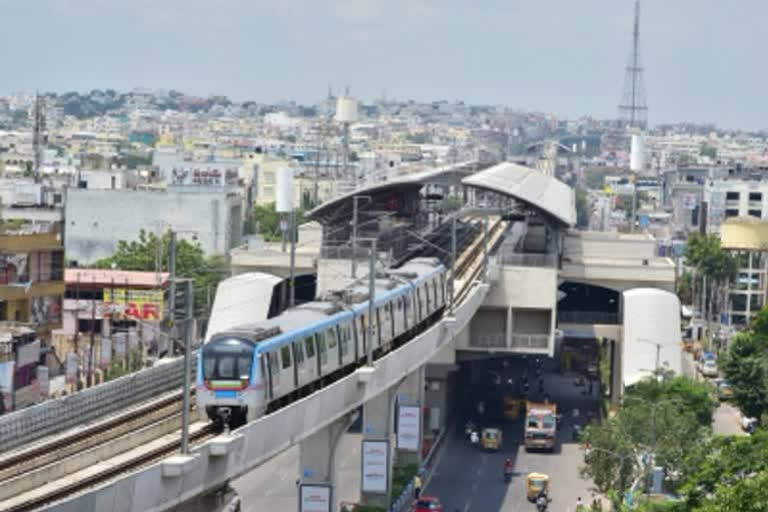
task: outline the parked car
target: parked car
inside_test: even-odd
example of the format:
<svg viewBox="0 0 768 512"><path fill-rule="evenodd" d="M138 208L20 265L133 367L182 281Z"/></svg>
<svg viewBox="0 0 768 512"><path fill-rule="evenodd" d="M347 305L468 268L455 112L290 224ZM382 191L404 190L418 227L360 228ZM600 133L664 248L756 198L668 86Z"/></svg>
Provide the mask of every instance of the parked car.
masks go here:
<svg viewBox="0 0 768 512"><path fill-rule="evenodd" d="M412 508L412 512L443 512L444 510L442 505L437 497L429 496L423 496L416 500Z"/></svg>
<svg viewBox="0 0 768 512"><path fill-rule="evenodd" d="M757 419L749 417L742 416L741 424L742 428L745 432L752 433L754 432L757 426Z"/></svg>
<svg viewBox="0 0 768 512"><path fill-rule="evenodd" d="M714 359L706 359L702 361L700 368L702 375L706 377L718 377L718 370L716 362Z"/></svg>
<svg viewBox="0 0 768 512"><path fill-rule="evenodd" d="M718 399L722 401L731 399L733 396L733 390L729 383L723 379L717 384L717 393Z"/></svg>

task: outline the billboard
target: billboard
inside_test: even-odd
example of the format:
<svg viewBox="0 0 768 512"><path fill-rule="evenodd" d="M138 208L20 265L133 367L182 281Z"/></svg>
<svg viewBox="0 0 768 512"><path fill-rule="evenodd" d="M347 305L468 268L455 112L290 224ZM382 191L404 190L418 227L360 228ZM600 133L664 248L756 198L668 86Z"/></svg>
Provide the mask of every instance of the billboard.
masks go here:
<svg viewBox="0 0 768 512"><path fill-rule="evenodd" d="M102 370L109 367L111 362L112 356L112 342L111 338L107 337L102 337L101 341L100 360L99 365Z"/></svg>
<svg viewBox="0 0 768 512"><path fill-rule="evenodd" d="M12 410L13 406L13 389L14 383L15 361L0 362L0 412L6 412Z"/></svg>
<svg viewBox="0 0 768 512"><path fill-rule="evenodd" d="M316 484L301 484L300 489L299 512L332 512L332 491L330 485Z"/></svg>
<svg viewBox="0 0 768 512"><path fill-rule="evenodd" d="M389 441L383 440L362 440L362 468L361 491L364 492L387 494L389 479Z"/></svg>
<svg viewBox="0 0 768 512"><path fill-rule="evenodd" d="M400 405L398 412L398 421L397 444L397 449L418 452L420 437L420 406L407 405Z"/></svg>
<svg viewBox="0 0 768 512"><path fill-rule="evenodd" d="M164 296L163 290L147 289L105 288L103 295L103 302L123 306L123 315L145 320L163 320Z"/></svg>

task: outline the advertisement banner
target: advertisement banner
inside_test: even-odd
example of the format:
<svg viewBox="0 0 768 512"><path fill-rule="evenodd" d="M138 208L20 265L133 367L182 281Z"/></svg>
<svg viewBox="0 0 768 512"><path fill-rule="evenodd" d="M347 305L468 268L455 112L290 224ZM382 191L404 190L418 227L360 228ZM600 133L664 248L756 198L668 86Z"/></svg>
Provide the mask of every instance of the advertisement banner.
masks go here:
<svg viewBox="0 0 768 512"><path fill-rule="evenodd" d="M66 363L66 382L70 384L74 384L77 379L78 357L76 353L72 352L67 354Z"/></svg>
<svg viewBox="0 0 768 512"><path fill-rule="evenodd" d="M45 399L50 396L49 373L49 368L41 365L36 368L37 372L37 378L41 399Z"/></svg>
<svg viewBox="0 0 768 512"><path fill-rule="evenodd" d="M110 366L112 358L112 339L108 337L103 337L101 340L100 362L99 360L100 368L103 369L107 368Z"/></svg>
<svg viewBox="0 0 768 512"><path fill-rule="evenodd" d="M397 444L397 449L418 452L420 437L420 406L407 405L400 405L398 412L398 421Z"/></svg>
<svg viewBox="0 0 768 512"><path fill-rule="evenodd" d="M301 484L300 489L300 501L299 512L332 512L332 491L330 485L314 484Z"/></svg>
<svg viewBox="0 0 768 512"><path fill-rule="evenodd" d="M121 358L125 356L126 352L126 337L124 333L117 333L114 335L115 341L115 350L117 355Z"/></svg>
<svg viewBox="0 0 768 512"><path fill-rule="evenodd" d="M0 402L0 411L6 412L11 410L13 405L13 389L14 381L15 361L0 362Z"/></svg>
<svg viewBox="0 0 768 512"><path fill-rule="evenodd" d="M388 487L388 477L389 473L388 469L389 459L389 441L383 440L376 441L372 440L362 440L362 467L361 490L365 492L386 494Z"/></svg>
<svg viewBox="0 0 768 512"><path fill-rule="evenodd" d="M18 349L18 355L16 363L19 368L32 364L37 364L40 357L40 340L35 340L34 342L19 346Z"/></svg>
<svg viewBox="0 0 768 512"><path fill-rule="evenodd" d="M117 288L105 288L103 294L103 301L106 303L112 303L123 307L122 315L145 320L162 320L163 316L164 300L164 290L148 290Z"/></svg>
<svg viewBox="0 0 768 512"><path fill-rule="evenodd" d="M695 194L685 194L682 198L682 208L689 210L694 210L697 205L697 199Z"/></svg>

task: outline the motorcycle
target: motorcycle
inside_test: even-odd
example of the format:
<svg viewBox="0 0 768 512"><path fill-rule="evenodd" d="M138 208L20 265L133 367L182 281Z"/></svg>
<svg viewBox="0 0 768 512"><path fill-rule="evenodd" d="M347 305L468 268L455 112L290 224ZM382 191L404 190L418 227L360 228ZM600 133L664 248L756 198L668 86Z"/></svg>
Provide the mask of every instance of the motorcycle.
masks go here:
<svg viewBox="0 0 768 512"><path fill-rule="evenodd" d="M541 496L537 499L536 503L537 511L540 512L546 512L548 508L548 504L550 500L546 497Z"/></svg>
<svg viewBox="0 0 768 512"><path fill-rule="evenodd" d="M506 470L505 470L503 475L505 483L510 483L512 476L512 471Z"/></svg>

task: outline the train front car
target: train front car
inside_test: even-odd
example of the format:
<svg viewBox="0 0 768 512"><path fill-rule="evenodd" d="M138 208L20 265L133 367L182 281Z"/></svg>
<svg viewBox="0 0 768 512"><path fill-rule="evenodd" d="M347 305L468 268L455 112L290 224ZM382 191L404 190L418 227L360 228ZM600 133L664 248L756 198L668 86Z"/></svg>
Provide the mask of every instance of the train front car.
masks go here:
<svg viewBox="0 0 768 512"><path fill-rule="evenodd" d="M264 408L263 384L255 356L256 344L246 337L223 333L214 337L204 345L198 357L197 380L197 389L196 393L198 409L205 412L209 419L220 425L226 424L231 428L235 428L255 418Z"/></svg>

